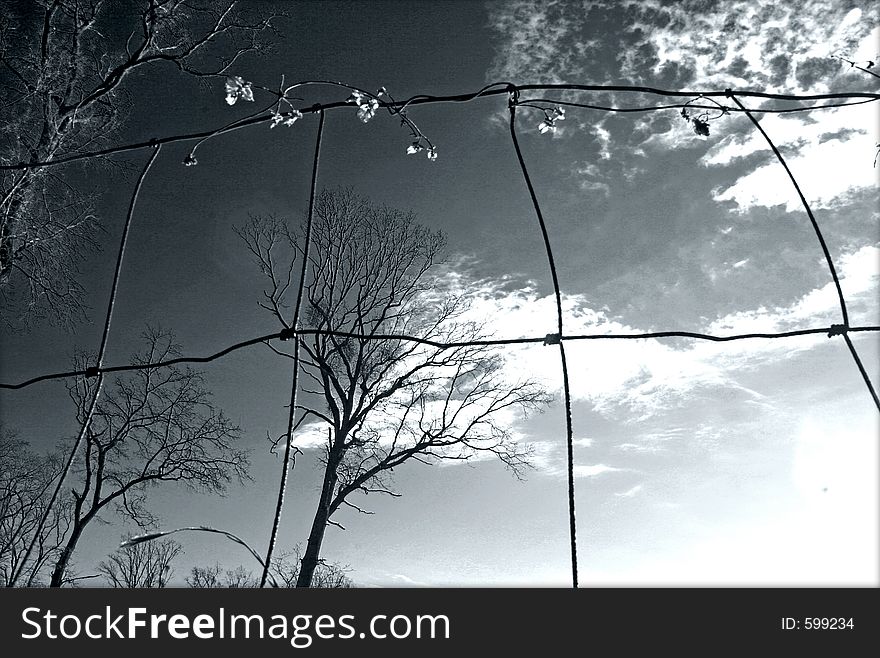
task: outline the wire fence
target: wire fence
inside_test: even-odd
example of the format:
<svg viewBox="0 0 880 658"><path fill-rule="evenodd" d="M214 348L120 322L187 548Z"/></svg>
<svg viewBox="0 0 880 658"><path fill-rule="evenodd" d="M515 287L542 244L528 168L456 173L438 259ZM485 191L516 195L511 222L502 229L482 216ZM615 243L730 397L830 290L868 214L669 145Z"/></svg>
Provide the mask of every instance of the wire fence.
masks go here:
<svg viewBox="0 0 880 658"><path fill-rule="evenodd" d="M578 572L571 395L565 344L572 341L650 339L676 337L719 342L759 339L784 339L799 336L825 334L830 338L841 336L875 405L880 412L880 399L849 334L880 331L880 325L850 326L847 305L834 263L818 221L779 149L753 114L807 112L880 101L880 93L856 92L803 95L777 94L746 90L675 91L642 86L492 83L473 93L445 96L419 95L397 102L382 90L378 96L335 81L305 81L274 93L281 102L289 89L308 84L330 84L352 90L355 100L318 104L280 115L276 103L249 116L213 130L169 136L43 161L0 166L0 170L15 171L53 167L73 162L146 149L152 151L134 187L119 248L99 351L95 365L84 369L38 375L19 383L0 383L0 389L19 390L46 381L81 377L98 378L84 421L20 568L24 567L62 487L97 406L104 374L165 367L187 363L209 363L246 348L276 340L294 342L292 386L284 458L272 528L264 560L248 545L244 544L263 566L261 587L266 585L284 502L288 474L294 456L292 442L298 383L300 337L312 335L341 337L372 341L408 341L443 349L472 346L554 345L558 347L563 385L562 395L565 407L569 521L572 586L578 588ZM719 335L685 331L665 331L618 334L565 334L562 299L550 234L518 140L516 124L518 108L543 110L545 119L540 129L551 129L563 106L603 112L636 113L680 109L686 119L693 110L719 111L723 114L743 113L763 137L788 176L812 225L837 293L841 322L832 325L791 331ZM412 147L421 150L422 139L428 143L430 158L435 147L406 115L407 108L425 104L462 103L499 95L507 95L510 137L542 237L555 298L557 331L543 336L451 342L442 342L405 334L363 334L298 327L309 250L325 112L358 104L359 111L374 112L380 107L401 118L416 139ZM305 237L303 267L299 280L293 322L285 329L233 343L208 356L186 356L149 363L103 366L103 359L110 334L118 284L125 253L128 231L134 217L139 191L163 144L186 141L197 141L184 164L195 164L195 151L203 142L223 134L287 117L294 121L306 113L319 115ZM525 91L548 92L590 92L640 94L691 100L685 102L626 107L582 103L564 99L540 98L520 99ZM741 98L789 103L782 107L746 108ZM693 118L696 133L705 128L704 119ZM719 103L715 98L731 99L732 107ZM146 540L168 534L159 532L140 538Z"/></svg>

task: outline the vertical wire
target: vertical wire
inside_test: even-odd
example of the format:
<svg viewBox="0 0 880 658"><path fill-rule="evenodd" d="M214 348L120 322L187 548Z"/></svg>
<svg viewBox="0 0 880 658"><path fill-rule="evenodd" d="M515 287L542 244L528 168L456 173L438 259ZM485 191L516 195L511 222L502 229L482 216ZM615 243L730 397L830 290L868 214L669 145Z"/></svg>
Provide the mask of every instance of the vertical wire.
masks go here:
<svg viewBox="0 0 880 658"><path fill-rule="evenodd" d="M56 501L83 439L87 432L94 414L102 390L103 374L98 371L102 367L110 332L112 320L127 240L137 201L142 184L161 149L161 145L156 145L152 154L148 159L134 187L119 246L103 330L95 368L97 381L91 401L79 433L68 456L51 497L32 537L18 570L11 579L10 586L14 586L21 574L29 558Z"/></svg>
<svg viewBox="0 0 880 658"><path fill-rule="evenodd" d="M573 459L573 435L570 390L566 356L562 340L563 332L563 320L561 294L555 262L544 218L517 139L515 124L516 106L518 91L512 86L512 94L509 104L510 120L509 124L511 137L521 170L529 192L542 234L553 283L557 313L558 342L563 378L563 387L566 421L568 489L569 519L572 579L572 588L578 588L577 545Z"/></svg>
<svg viewBox="0 0 880 658"><path fill-rule="evenodd" d="M856 350L854 345L846 333L849 328L849 320L846 303L836 269L820 227L797 181L779 150L764 129L751 113L730 90L727 90L727 96L732 99L745 114L757 130L761 133L779 162L783 167L792 183L809 218L824 255L826 262L834 283L839 300L844 328L843 333L845 341L869 392L879 412L880 410L880 400Z"/></svg>
<svg viewBox="0 0 880 658"><path fill-rule="evenodd" d="M880 400L876 391L873 386L868 374L847 332L843 332L844 339L864 381L879 411L880 411Z"/></svg>
<svg viewBox="0 0 880 658"><path fill-rule="evenodd" d="M301 305L310 250L312 224L322 136L326 114L322 109L319 113L319 123L317 132L304 245L302 265L293 318L291 325L294 331L294 350L292 383L288 421L282 470L275 513L260 583L260 588L264 587L271 567L271 561L275 546L284 504L288 474L290 469L292 449L291 445L296 409L300 351L300 336L295 333L298 328Z"/></svg>

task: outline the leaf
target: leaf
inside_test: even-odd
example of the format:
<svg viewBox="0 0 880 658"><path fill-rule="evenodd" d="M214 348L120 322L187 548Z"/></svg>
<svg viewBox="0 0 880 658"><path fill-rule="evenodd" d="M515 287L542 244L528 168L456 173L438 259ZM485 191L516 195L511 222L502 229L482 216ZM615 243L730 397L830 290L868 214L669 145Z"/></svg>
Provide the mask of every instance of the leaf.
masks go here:
<svg viewBox="0 0 880 658"><path fill-rule="evenodd" d="M283 116L279 113L275 112L272 116L272 122L269 129L273 129L283 120Z"/></svg>
<svg viewBox="0 0 880 658"><path fill-rule="evenodd" d="M289 127L293 125L297 120L301 119L303 115L300 111L296 110L292 110L289 114L287 119L284 121L284 125Z"/></svg>
<svg viewBox="0 0 880 658"><path fill-rule="evenodd" d="M238 90L243 83L243 79L237 76L227 78L225 83L226 101L230 106L236 103L238 99Z"/></svg>
<svg viewBox="0 0 880 658"><path fill-rule="evenodd" d="M226 94L225 99L228 105L234 105L240 98L253 103L253 93L251 87L251 83L246 81L239 76L232 76L226 78L225 88Z"/></svg>
<svg viewBox="0 0 880 658"><path fill-rule="evenodd" d="M553 120L565 120L565 112L564 108L557 106L554 110L554 115Z"/></svg>
<svg viewBox="0 0 880 658"><path fill-rule="evenodd" d="M428 160L433 162L437 160L437 151L435 147L430 147L427 152L427 156Z"/></svg>
<svg viewBox="0 0 880 658"><path fill-rule="evenodd" d="M406 154L414 154L424 149L418 142L414 142L414 143L407 147Z"/></svg>
<svg viewBox="0 0 880 658"><path fill-rule="evenodd" d="M183 164L188 167L197 165L198 163L197 159L191 154L190 154L183 160Z"/></svg>
<svg viewBox="0 0 880 658"><path fill-rule="evenodd" d="M704 136L708 137L710 133L709 130L709 126L708 122L703 120L699 118L693 118L693 126L694 132L698 135Z"/></svg>
<svg viewBox="0 0 880 658"><path fill-rule="evenodd" d="M555 133L556 131L556 127L554 124L552 119L546 119L538 125L538 130L542 135L548 132Z"/></svg>
<svg viewBox="0 0 880 658"><path fill-rule="evenodd" d="M362 122L366 123L374 116L376 111L379 107L379 101L375 98L370 97L358 91L354 91L346 102L353 102L358 106L357 116Z"/></svg>
<svg viewBox="0 0 880 658"><path fill-rule="evenodd" d="M364 105L358 105L357 116L362 122L366 123L375 115L375 110L365 103Z"/></svg>

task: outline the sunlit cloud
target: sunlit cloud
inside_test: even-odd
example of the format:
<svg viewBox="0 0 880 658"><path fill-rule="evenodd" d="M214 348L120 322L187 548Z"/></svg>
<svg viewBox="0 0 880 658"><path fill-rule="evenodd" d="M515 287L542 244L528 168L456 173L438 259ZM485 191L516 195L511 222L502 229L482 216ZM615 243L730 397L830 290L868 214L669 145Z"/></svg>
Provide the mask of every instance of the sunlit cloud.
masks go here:
<svg viewBox="0 0 880 658"><path fill-rule="evenodd" d="M695 396L720 395L729 403L732 399L767 411L774 406L763 394L742 383L741 377L758 368L790 359L793 355L814 349L828 340L823 334L790 340L731 342L722 348L700 341L676 344L653 339L630 340L578 341L567 344L572 399L587 404L594 412L618 418L623 414L627 423L638 423L685 405ZM514 277L474 281L468 277L467 258L452 263L445 284L450 292L469 293L471 307L461 320L482 323L497 330L494 336L508 338L541 336L555 331L555 298L539 294L533 285L518 285ZM827 326L836 321L839 309L834 286L830 283L807 293L786 307L748 309L708 321L703 331L713 334L773 332L809 326ZM879 313L874 295L880 276L880 247L864 247L840 260L840 278L854 319L877 322ZM518 382L524 372L558 394L562 386L555 347L531 344L511 348L506 354L508 379ZM512 437L531 450L531 463L539 473L565 476L563 445L544 440L518 412L508 408L496 420L510 428ZM578 294L563 296L566 334L616 334L639 333L645 330L619 322ZM709 428L699 427L674 427L640 433L639 440L616 443L618 454L660 454L687 435L693 445L714 445L721 438ZM304 450L322 448L327 442L327 426L321 423L306 424L296 433L294 444ZM575 464L575 477L593 478L623 469L619 464ZM573 446L583 449L596 449L595 438L575 437ZM427 415L442 414L440 401L426 403ZM491 453L475 453L471 461L492 459ZM390 445L393 435L389 426L380 443ZM372 427L382 429L382 417L372 420ZM442 464L454 466L463 462L453 460Z"/></svg>
<svg viewBox="0 0 880 658"><path fill-rule="evenodd" d="M573 473L575 478L593 478L608 473L620 471L621 469L602 464L588 465L581 465L575 464L573 467Z"/></svg>
<svg viewBox="0 0 880 658"><path fill-rule="evenodd" d="M615 496L623 498L630 498L634 497L638 494L643 490L643 485L637 485L623 492L615 493Z"/></svg>
<svg viewBox="0 0 880 658"><path fill-rule="evenodd" d="M696 392L722 391L743 401L765 404L763 395L738 381L739 373L769 363L785 360L800 352L807 351L828 340L823 334L791 340L726 342L723 350L699 340L679 346L655 339L567 342L572 398L590 403L596 412L611 412L622 407L642 419L685 402ZM540 336L555 331L555 300L552 295L540 295L531 285L511 290L509 281L498 283L484 281L466 286L473 302L468 317L499 328L496 335L503 338ZM789 306L746 309L707 321L702 332L720 335L757 332L768 333L808 327L820 327L839 322L839 305L833 283L807 292ZM880 247L864 247L841 258L838 265L841 282L853 322L878 322L878 306L875 293L880 282ZM616 320L579 295L563 295L564 324L567 334L628 334L648 331ZM510 349L511 376L525 371L555 391L561 387L559 364L551 346L529 345Z"/></svg>
<svg viewBox="0 0 880 658"><path fill-rule="evenodd" d="M789 118L784 115L768 115L761 118L761 125L780 149L812 208L831 207L846 200L846 194L862 188L870 188L878 185L878 174L872 163L880 137L876 108L872 105L861 105L844 109L823 111L819 121L812 122ZM786 173L774 158L747 174L740 177L731 185L714 190L714 198L719 201L733 201L741 212L756 206L785 205L787 211L801 210L802 205ZM769 153L766 141L756 130L743 134L733 133L723 138L710 148L700 162L707 166L727 165L758 152Z"/></svg>

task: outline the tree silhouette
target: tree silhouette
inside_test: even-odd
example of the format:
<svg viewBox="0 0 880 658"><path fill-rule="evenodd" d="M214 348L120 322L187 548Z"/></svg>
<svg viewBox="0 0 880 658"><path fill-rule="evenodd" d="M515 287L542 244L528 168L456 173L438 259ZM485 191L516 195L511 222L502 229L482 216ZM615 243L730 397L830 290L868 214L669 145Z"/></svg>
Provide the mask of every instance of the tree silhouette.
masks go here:
<svg viewBox="0 0 880 658"><path fill-rule="evenodd" d="M57 556L70 523L70 505L66 502L57 505L52 509L48 518L34 544L34 549L24 565L27 548L37 529L48 504L51 487L60 470L60 463L56 455L41 456L32 452L26 443L17 439L13 433L0 430L0 585L9 587L19 580L29 586L41 583L45 570Z"/></svg>
<svg viewBox="0 0 880 658"><path fill-rule="evenodd" d="M0 105L2 131L0 159L4 164L41 162L100 147L118 137L133 101L127 85L131 77L157 65L202 79L222 75L245 54L265 50L261 38L271 27L272 15L254 6L184 0L143 0L135 4L105 2L101 0L42 0L30 3L5 3L0 19ZM77 166L72 177L37 168L3 173L0 179L0 303L4 308L3 319L11 324L42 316L68 326L83 314L82 287L78 280L77 264L99 246L101 225L92 195L82 193L75 183L87 170ZM105 158L89 159L85 167L119 168L119 164Z"/></svg>
<svg viewBox="0 0 880 658"><path fill-rule="evenodd" d="M486 346L463 345L446 349L397 339L377 340L349 336L315 335L301 338L303 375L309 383L302 389L309 398L299 408L303 415L315 418L328 433L322 456L325 476L297 580L298 586L312 586L327 525L341 526L332 516L341 506L371 514L350 500L357 494L399 495L391 489L391 471L409 460L430 464L442 460L468 460L485 453L497 457L517 475L528 465L528 451L510 429L516 413L544 408L550 397L534 381L509 381L502 372L502 356ZM366 336L408 334L446 343L470 342L485 337L481 325L464 318L471 305L468 297L445 287L440 266L445 237L418 224L412 214L372 204L348 190L322 192L316 200L304 298L303 317L308 328ZM289 329L287 297L292 287L293 260L303 254L303 232L290 229L276 218L259 217L237 230L269 282L260 305Z"/></svg>
<svg viewBox="0 0 880 658"><path fill-rule="evenodd" d="M166 587L173 573L171 562L183 552L182 546L173 540L154 541L125 546L120 548L99 564L98 570L105 578L112 588L161 588Z"/></svg>
<svg viewBox="0 0 880 658"><path fill-rule="evenodd" d="M99 404L85 435L85 444L75 463L80 482L72 491L72 514L71 527L55 565L50 585L60 587L70 558L88 524L110 505L143 528L156 522L146 505L148 487L175 480L198 490L221 494L229 480L246 478L248 462L246 453L233 447L240 431L224 414L213 406L200 373L191 369L147 367L117 379ZM178 348L169 332L151 329L143 334L148 347L134 358L134 362L146 364L178 355ZM80 377L68 386L69 394L76 406L78 422L82 423L91 400L93 381ZM87 364L90 360L83 355L79 360Z"/></svg>
<svg viewBox="0 0 880 658"><path fill-rule="evenodd" d="M244 567L239 566L232 570L224 569L218 562L213 565L205 567L197 566L193 567L190 575L185 580L191 588L251 588L259 586L259 579ZM300 546L298 546L291 551L279 553L273 561L271 570L273 587L289 588L296 587L302 558ZM317 588L351 588L355 586L347 574L347 568L336 563L328 563L322 560L314 571L311 586Z"/></svg>

